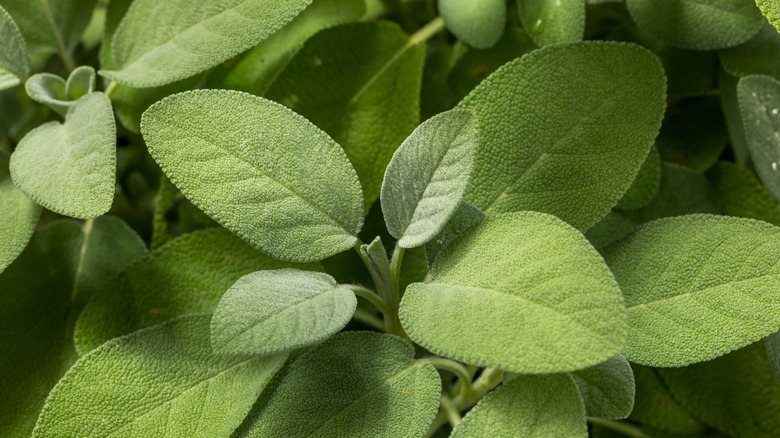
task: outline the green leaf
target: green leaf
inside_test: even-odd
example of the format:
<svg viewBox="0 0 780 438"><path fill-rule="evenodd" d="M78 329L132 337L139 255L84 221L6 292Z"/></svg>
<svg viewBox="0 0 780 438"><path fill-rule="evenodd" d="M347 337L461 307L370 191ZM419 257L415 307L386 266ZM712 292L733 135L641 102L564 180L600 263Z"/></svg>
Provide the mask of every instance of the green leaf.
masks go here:
<svg viewBox="0 0 780 438"><path fill-rule="evenodd" d="M621 350L625 339L625 313L619 288L601 257L580 233L553 216L534 212L520 212L492 217L466 231L436 258L431 273L434 281L428 284L416 283L409 286L401 302L399 315L404 328L412 340L434 353L475 365L494 367L520 373L544 373L570 371L601 363Z"/></svg>
<svg viewBox="0 0 780 438"><path fill-rule="evenodd" d="M57 213L78 218L88 218L100 216L108 211L113 201L116 169L116 128L110 101L104 93L96 92L83 97L69 109L63 124L55 121L46 123L26 134L19 143L10 160L10 170L13 181L23 193L40 205Z"/></svg>
<svg viewBox="0 0 780 438"><path fill-rule="evenodd" d="M357 304L356 296L348 287L338 285L332 277L323 273L300 271L291 268L271 271L258 271L240 278L225 294L214 312L211 324L211 343L215 351L222 353L268 355L292 350L321 342L341 330L351 319Z"/></svg>
<svg viewBox="0 0 780 438"><path fill-rule="evenodd" d="M413 346L399 337L371 332L347 332L338 335L303 355L294 362L274 390L263 393L248 419L236 433L236 437L276 437L309 436L332 437L418 437L424 434L437 412L441 384L438 374L432 366L415 362Z"/></svg>
<svg viewBox="0 0 780 438"><path fill-rule="evenodd" d="M772 196L756 178L752 172L746 168L735 163L721 161L706 174L714 186L723 207L723 213L727 215L761 220L780 226L780 206Z"/></svg>
<svg viewBox="0 0 780 438"><path fill-rule="evenodd" d="M472 111L452 110L437 115L420 125L396 151L387 168L382 185L381 194L382 211L390 234L398 240L398 245L403 248L413 248L423 245L441 232L460 204L470 178L479 139L477 120Z"/></svg>
<svg viewBox="0 0 780 438"><path fill-rule="evenodd" d="M453 432L451 438L484 437L504 438L525 437L536 437L540 438L553 437L587 438L588 433L583 402L574 380L569 375L527 376L520 375L510 380L482 399L463 419Z"/></svg>
<svg viewBox="0 0 780 438"><path fill-rule="evenodd" d="M380 21L340 26L322 31L309 40L268 90L268 97L289 107L309 120L326 132L342 146L358 174L364 193L366 210L378 197L385 170L395 150L419 123L419 100L425 47L412 40L394 23ZM361 66L358 68L345 68L345 66Z"/></svg>
<svg viewBox="0 0 780 438"><path fill-rule="evenodd" d="M472 47L479 49L486 49L495 45L501 37L507 18L507 7L505 1L501 0L438 0L438 9L441 16L444 20L448 29L456 36Z"/></svg>
<svg viewBox="0 0 780 438"><path fill-rule="evenodd" d="M488 214L525 210L534 210L556 215L579 229L587 229L607 214L631 184L645 159L659 130L665 106L665 86L663 71L656 57L639 46L617 43L585 42L545 47L507 64L495 72L461 102L460 107L475 110L479 119L481 143L466 200Z"/></svg>
<svg viewBox="0 0 780 438"><path fill-rule="evenodd" d="M780 121L780 81L766 76L746 76L739 81L737 89L738 99L747 145L759 177L765 186L776 199L780 199L780 180L778 172L780 172Z"/></svg>
<svg viewBox="0 0 780 438"><path fill-rule="evenodd" d="M285 362L286 355L260 357L214 356L209 345L209 315L195 315L180 318L109 342L79 360L65 377L55 386L46 402L33 434L35 438L54 437L156 436L162 434L169 436L209 437L229 436L241 422L267 383Z"/></svg>
<svg viewBox="0 0 780 438"><path fill-rule="evenodd" d="M599 222L587 230L584 234L594 248L600 249L615 241L619 240L632 232L636 225L622 212L617 210L613 210Z"/></svg>
<svg viewBox="0 0 780 438"><path fill-rule="evenodd" d="M110 0L106 8L103 38L98 57L100 65L103 69L112 69L116 68L111 49L112 45L113 37L116 31L133 0Z"/></svg>
<svg viewBox="0 0 780 438"><path fill-rule="evenodd" d="M706 428L691 416L690 412L681 406L675 399L659 376L657 370L637 364L630 364L633 370L636 386L635 406L628 419L674 434L699 436L705 432Z"/></svg>
<svg viewBox="0 0 780 438"><path fill-rule="evenodd" d="M739 78L730 75L721 68L718 77L718 82L720 93L721 106L728 130L730 143L737 163L747 166L751 166L751 159L745 136L741 113L739 106L737 88Z"/></svg>
<svg viewBox="0 0 780 438"><path fill-rule="evenodd" d="M679 102L667 109L665 120L656 141L661 157L664 161L682 164L695 171L700 173L705 171L715 164L728 143L729 139L719 99L714 97L696 97Z"/></svg>
<svg viewBox="0 0 780 438"><path fill-rule="evenodd" d="M129 267L113 279L87 306L77 323L75 337L78 350L82 353L92 350L106 341L187 313L212 312L217 306L224 292L242 276L258 270L294 267L305 269L318 269L318 265L295 265L273 259L258 252L223 228L212 228L186 235L172 241L151 252L149 256Z"/></svg>
<svg viewBox="0 0 780 438"><path fill-rule="evenodd" d="M587 415L593 417L598 417L608 419L622 419L628 417L634 407L635 387L634 376L630 365L624 357L618 354L602 363L571 373L583 398Z"/></svg>
<svg viewBox="0 0 780 438"><path fill-rule="evenodd" d="M689 215L653 221L643 226L626 238L604 249L604 256L622 289L628 312L629 332L624 354L630 361L646 365L669 367L681 366L712 359L760 339L780 328L780 267L777 263L780 228L756 220L710 215Z"/></svg>
<svg viewBox="0 0 780 438"><path fill-rule="evenodd" d="M521 21L530 36L538 46L542 46L560 43L568 43L582 41L585 29L585 0L518 0L517 5Z"/></svg>
<svg viewBox="0 0 780 438"><path fill-rule="evenodd" d="M50 73L38 73L29 78L25 84L25 91L31 99L47 106L64 116L80 97L93 92L95 88L95 70L88 66L80 66L69 75L67 82L60 77Z"/></svg>
<svg viewBox="0 0 780 438"><path fill-rule="evenodd" d="M58 221L39 230L19 258L0 275L0 330L4 340L0 344L0 419L4 437L29 438L48 393L77 358L72 339L74 321L89 297L98 292L103 284L126 266L146 254L146 249L141 238L123 222L114 217L106 216L87 223L83 226L72 220Z"/></svg>
<svg viewBox="0 0 780 438"><path fill-rule="evenodd" d="M675 47L698 50L712 50L736 46L750 39L757 34L763 21L760 12L752 0L625 0L631 16L641 30Z"/></svg>
<svg viewBox="0 0 780 438"><path fill-rule="evenodd" d="M68 77L66 84L66 96L70 99L74 101L85 95L95 91L96 83L96 75L94 69L89 66L80 66L73 70Z"/></svg>
<svg viewBox="0 0 780 438"><path fill-rule="evenodd" d="M762 342L759 342L715 360L682 368L659 369L661 376L676 400L688 409L703 422L731 436L757 438L775 438L780 427L780 386L775 379Z"/></svg>
<svg viewBox="0 0 780 438"><path fill-rule="evenodd" d="M720 61L726 71L733 76L764 75L780 77L780 35L777 30L767 23L765 23L758 34L752 39L741 45L720 51Z"/></svg>
<svg viewBox="0 0 780 438"><path fill-rule="evenodd" d="M276 103L241 92L213 90L187 92L168 97L149 108L144 114L141 128L150 153L175 185L197 206L219 223L273 257L293 261L312 261L319 260L351 248L362 225L363 199L358 179L344 152L335 141L301 116Z"/></svg>
<svg viewBox="0 0 780 438"><path fill-rule="evenodd" d="M290 21L309 4L311 0L266 1L248 0L228 0L206 7L192 7L190 0L138 0L133 2L116 31L111 41L112 58L116 65L113 70L101 70L101 75L120 83L138 88L160 86L187 78L219 64L263 41Z"/></svg>
<svg viewBox="0 0 780 438"><path fill-rule="evenodd" d="M41 208L17 189L11 179L8 169L9 157L5 152L0 151L0 203L3 207L0 211L0 274L4 271L24 249L32 235L41 213Z"/></svg>
<svg viewBox="0 0 780 438"><path fill-rule="evenodd" d="M432 266L437 256L464 231L474 225L484 220L486 216L483 212L464 201L462 201L450 219L438 235L425 245L427 262L428 266Z"/></svg>
<svg viewBox="0 0 780 438"><path fill-rule="evenodd" d="M2 90L13 87L21 83L22 79L28 75L31 68L30 61L25 43L18 27L9 13L0 5L0 39L2 39L4 47L0 54L0 90Z"/></svg>
<svg viewBox="0 0 780 438"><path fill-rule="evenodd" d="M778 384L780 384L780 332L776 332L766 337L764 342L769 362Z"/></svg>
<svg viewBox="0 0 780 438"><path fill-rule="evenodd" d="M662 170L661 159L658 148L654 146L651 149L632 184L624 194L617 204L617 208L624 210L633 210L647 206L659 191Z"/></svg>
<svg viewBox="0 0 780 438"><path fill-rule="evenodd" d="M762 13L773 26L780 32L780 4L778 4L776 0L755 0L755 2L760 9Z"/></svg>

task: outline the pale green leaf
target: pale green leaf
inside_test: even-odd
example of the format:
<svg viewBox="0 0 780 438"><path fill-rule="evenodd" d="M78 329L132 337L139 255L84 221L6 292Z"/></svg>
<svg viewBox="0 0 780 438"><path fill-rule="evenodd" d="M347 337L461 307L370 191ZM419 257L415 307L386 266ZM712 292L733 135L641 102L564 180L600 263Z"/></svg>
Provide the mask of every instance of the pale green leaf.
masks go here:
<svg viewBox="0 0 780 438"><path fill-rule="evenodd" d="M214 313L211 323L211 343L215 351L222 353L266 355L292 350L321 342L341 330L351 319L357 304L356 296L348 287L339 285L328 274L290 269L256 271L239 279L224 295Z"/></svg>
<svg viewBox="0 0 780 438"><path fill-rule="evenodd" d="M78 218L88 218L100 216L108 211L113 201L116 169L116 128L110 101L104 93L96 92L80 98L68 111L64 123L53 121L42 125L26 134L19 143L10 160L10 170L13 181L20 191L45 208L61 214Z"/></svg>
<svg viewBox="0 0 780 438"><path fill-rule="evenodd" d="M438 0L439 13L445 22L448 29L459 38L472 47L479 49L489 48L496 44L503 33L507 17L507 8L505 0Z"/></svg>
<svg viewBox="0 0 780 438"><path fill-rule="evenodd" d="M587 415L593 417L598 417L608 419L622 419L628 417L634 407L635 387L634 376L630 365L624 357L618 354L602 363L571 373L583 398Z"/></svg>
<svg viewBox="0 0 780 438"><path fill-rule="evenodd" d="M624 210L633 210L647 206L659 191L662 170L661 159L658 149L654 146L650 151L631 185L617 204L617 208Z"/></svg>
<svg viewBox="0 0 780 438"><path fill-rule="evenodd" d="M768 359L777 382L780 386L780 332L775 332L767 337L764 341Z"/></svg>
<svg viewBox="0 0 780 438"><path fill-rule="evenodd" d="M776 199L780 199L780 81L767 76L746 76L739 81L737 89L738 98L747 146L759 177L765 186Z"/></svg>
<svg viewBox="0 0 780 438"><path fill-rule="evenodd" d="M437 236L426 244L426 256L428 267L432 266L437 256L465 230L485 219L485 214L475 207L464 201L462 201L450 219Z"/></svg>
<svg viewBox="0 0 780 438"><path fill-rule="evenodd" d="M306 353L294 362L275 388L263 393L248 419L237 433L236 437L299 437L308 436L345 438L350 437L419 437L424 434L437 412L441 387L440 377L432 366L414 362L414 349L407 341L391 335L368 332L347 332L338 335Z"/></svg>
<svg viewBox="0 0 780 438"><path fill-rule="evenodd" d="M466 200L489 214L525 210L535 210L556 215L579 229L587 229L607 214L631 184L645 159L659 130L665 107L665 83L663 71L657 58L645 49L632 44L603 42L585 42L545 47L507 64L491 75L460 103L460 107L473 109L479 118L481 143Z"/></svg>
<svg viewBox="0 0 780 438"><path fill-rule="evenodd" d="M623 292L628 312L629 332L624 354L631 362L655 366L674 367L709 360L763 338L780 327L780 268L778 261L780 242L780 228L755 220L713 215L689 215L653 221L643 226L626 238L604 249L603 253Z"/></svg>
<svg viewBox="0 0 780 438"><path fill-rule="evenodd" d="M31 67L26 45L18 27L9 13L0 5L0 38L3 42L0 48L0 90L12 87L18 85L29 73Z"/></svg>
<svg viewBox="0 0 780 438"><path fill-rule="evenodd" d="M675 47L698 50L712 50L736 46L748 40L757 34L763 21L760 12L752 0L625 0L631 16L641 30Z"/></svg>
<svg viewBox="0 0 780 438"><path fill-rule="evenodd" d="M0 151L0 204L3 208L0 208L0 273L4 271L9 265L24 249L32 235L41 213L41 208L18 190L12 182L8 168L9 158L5 152Z"/></svg>
<svg viewBox="0 0 780 438"><path fill-rule="evenodd" d="M70 99L74 101L85 95L95 91L96 83L96 75L94 69L89 66L80 66L73 70L68 77L66 84L65 94Z"/></svg>
<svg viewBox="0 0 780 438"><path fill-rule="evenodd" d="M81 354L91 350L108 340L156 324L187 313L212 312L217 306L224 292L242 276L258 270L297 267L303 269L318 269L319 265L297 265L273 259L259 252L223 228L213 228L185 235L172 241L151 252L149 256L130 266L111 281L87 306L77 323L75 337L77 347Z"/></svg>
<svg viewBox="0 0 780 438"><path fill-rule="evenodd" d="M215 220L263 251L277 258L294 261L316 261L349 249L355 244L363 221L363 199L358 179L344 152L334 140L301 116L274 102L241 92L222 90L189 91L169 97L149 108L143 115L141 128L150 153L175 185L197 206Z"/></svg>
<svg viewBox="0 0 780 438"><path fill-rule="evenodd" d="M513 438L517 437L532 438L551 438L555 437L582 438L589 437L583 402L573 378L567 375L527 376L520 375L510 380L482 399L463 419L453 432L452 438Z"/></svg>
<svg viewBox="0 0 780 438"><path fill-rule="evenodd" d="M761 220L780 226L780 206L766 189L756 178L754 174L746 168L735 163L725 161L721 161L709 171L707 175L717 193L723 209L723 213L727 215Z"/></svg>
<svg viewBox="0 0 780 438"><path fill-rule="evenodd" d="M72 339L74 321L88 298L97 292L103 284L129 264L146 254L146 249L140 237L119 219L107 216L99 218L83 226L72 220L55 222L39 230L19 258L0 275L0 333L4 334L0 346L0 422L3 438L29 438L48 393L77 358Z"/></svg>
<svg viewBox="0 0 780 438"><path fill-rule="evenodd" d="M401 302L399 314L403 327L414 341L434 353L475 365L495 367L519 373L542 373L572 371L602 362L619 352L625 342L625 311L618 285L601 257L579 232L551 215L533 212L520 212L491 217L466 231L436 258L431 273L434 281L428 284L416 283L409 286Z"/></svg>
<svg viewBox="0 0 780 438"><path fill-rule="evenodd" d="M659 376L656 369L635 364L631 364L634 375L636 387L636 393L634 407L629 419L670 433L684 435L693 435L698 436L704 433L706 428L691 416L690 412L681 406L675 399Z"/></svg>
<svg viewBox="0 0 780 438"><path fill-rule="evenodd" d="M254 0L229 0L211 4L194 5L188 0L136 0L131 5L112 38L111 47L115 70L101 70L100 74L123 84L139 88L159 86L187 78L219 64L263 41L295 17L309 4L311 0L262 1Z"/></svg>
<svg viewBox="0 0 780 438"><path fill-rule="evenodd" d="M410 39L396 24L383 21L340 26L322 31L309 40L268 90L268 97L289 107L315 124L335 139L344 149L358 174L365 196L366 210L378 197L385 170L395 150L419 123L419 101L425 46ZM345 68L345 66L361 66L357 68Z"/></svg>
<svg viewBox="0 0 780 438"><path fill-rule="evenodd" d="M265 386L286 361L286 355L255 357L218 356L212 353L209 343L209 315L195 315L180 318L109 342L80 359L49 395L32 437L102 437L115 436L138 437L168 436L173 437L228 437L241 422Z"/></svg>
<svg viewBox="0 0 780 438"><path fill-rule="evenodd" d="M723 67L728 73L734 76L761 75L780 77L780 35L777 30L766 22L759 33L752 39L741 45L720 51L720 60Z"/></svg>
<svg viewBox="0 0 780 438"><path fill-rule="evenodd" d="M25 89L29 97L33 100L48 106L64 117L67 113L68 109L74 105L79 98L94 91L96 79L94 68L87 66L80 66L71 73L66 81L56 75L49 73L38 73L29 78L25 84Z"/></svg>
<svg viewBox="0 0 780 438"><path fill-rule="evenodd" d="M542 46L559 43L568 43L582 41L585 29L586 0L518 0L517 4L521 22L529 35L537 45Z"/></svg>
<svg viewBox="0 0 780 438"><path fill-rule="evenodd" d="M112 69L116 68L111 49L113 37L117 29L133 0L110 0L106 8L106 14L104 24L103 38L98 57L99 57L100 65L103 69Z"/></svg>
<svg viewBox="0 0 780 438"><path fill-rule="evenodd" d="M382 185L381 196L382 209L388 230L402 248L412 248L420 246L429 241L441 231L458 208L469 181L479 140L477 119L472 111L452 110L435 116L419 126L396 151L387 168Z"/></svg>
<svg viewBox="0 0 780 438"><path fill-rule="evenodd" d="M780 32L780 3L777 2L777 0L755 0L755 2L769 22Z"/></svg>

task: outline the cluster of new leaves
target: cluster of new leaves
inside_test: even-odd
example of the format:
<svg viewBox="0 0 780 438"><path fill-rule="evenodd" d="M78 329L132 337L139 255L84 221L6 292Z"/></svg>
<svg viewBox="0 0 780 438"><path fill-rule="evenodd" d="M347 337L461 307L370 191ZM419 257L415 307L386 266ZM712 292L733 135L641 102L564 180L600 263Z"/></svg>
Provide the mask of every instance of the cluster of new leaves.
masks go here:
<svg viewBox="0 0 780 438"><path fill-rule="evenodd" d="M0 0L0 337L0 437L588 437L774 437L780 425L780 1L761 0Z"/></svg>

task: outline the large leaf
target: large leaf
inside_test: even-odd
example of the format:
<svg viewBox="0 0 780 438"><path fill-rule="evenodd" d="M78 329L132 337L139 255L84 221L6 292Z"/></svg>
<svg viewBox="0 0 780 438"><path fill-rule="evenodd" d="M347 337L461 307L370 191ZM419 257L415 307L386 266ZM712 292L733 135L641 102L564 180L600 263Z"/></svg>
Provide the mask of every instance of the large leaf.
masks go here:
<svg viewBox="0 0 780 438"><path fill-rule="evenodd" d="M752 38L759 30L763 21L760 13L753 0L627 0L627 6L632 18L640 29L674 47L698 50L710 50L736 46Z"/></svg>
<svg viewBox="0 0 780 438"><path fill-rule="evenodd" d="M518 376L510 380L481 400L463 419L453 432L452 438L484 437L501 438L527 437L540 438L555 437L586 438L588 434L583 401L572 378L567 375L551 375L549 376Z"/></svg>
<svg viewBox="0 0 780 438"><path fill-rule="evenodd" d="M221 63L263 41L295 17L309 4L311 0L260 1L256 0L232 0L194 5L188 0L138 0L133 2L113 36L111 46L114 69L101 71L102 75L120 83L139 88L158 86L184 79Z"/></svg>
<svg viewBox="0 0 780 438"><path fill-rule="evenodd" d="M266 355L287 351L321 342L341 330L352 319L357 303L354 293L347 287L338 285L328 274L290 269L255 271L239 279L225 294L214 312L211 324L211 342L214 349L222 353Z"/></svg>
<svg viewBox="0 0 780 438"><path fill-rule="evenodd" d="M657 147L653 147L650 151L631 185L619 201L616 207L622 210L632 210L644 207L648 205L659 191L662 171L662 164L660 155Z"/></svg>
<svg viewBox="0 0 780 438"><path fill-rule="evenodd" d="M586 4L584 0L518 0L517 4L520 17L524 27L537 45L542 46L559 43L566 43L582 41L585 29Z"/></svg>
<svg viewBox="0 0 780 438"><path fill-rule="evenodd" d="M665 81L660 62L648 51L632 44L585 42L545 47L507 64L495 72L461 102L460 107L474 109L479 119L481 144L467 197L468 201L488 214L524 210L534 210L556 215L579 229L587 229L608 213L630 185L645 159L659 130L665 107Z"/></svg>
<svg viewBox="0 0 780 438"><path fill-rule="evenodd" d="M149 108L142 118L142 132L151 154L174 184L195 204L211 217L261 250L277 258L295 261L318 261L352 247L363 222L363 198L357 177L344 152L333 139L299 115L276 103L241 92L213 90L187 92L168 97Z"/></svg>
<svg viewBox="0 0 780 438"><path fill-rule="evenodd" d="M426 257L428 267L432 266L437 256L465 230L485 219L486 215L478 209L464 201L460 203L457 209L450 219L437 236L425 245Z"/></svg>
<svg viewBox="0 0 780 438"><path fill-rule="evenodd" d="M682 366L715 358L760 339L780 328L780 267L777 263L780 240L780 228L755 220L713 215L690 215L653 221L643 226L628 237L604 249L603 253L623 292L628 310L629 334L624 354L630 361L647 365L669 367Z"/></svg>
<svg viewBox="0 0 780 438"><path fill-rule="evenodd" d="M54 121L44 124L26 134L19 143L10 160L10 170L13 181L20 191L42 206L57 213L78 218L90 218L100 216L108 211L114 199L116 163L116 128L110 101L104 93L96 92L83 97L69 109L64 124Z"/></svg>
<svg viewBox="0 0 780 438"><path fill-rule="evenodd" d="M275 388L262 394L248 420L237 433L236 437L291 437L308 436L331 437L418 437L424 434L436 414L441 387L440 379L433 366L415 363L413 346L404 340L390 335L369 332L348 332L336 336L305 354L295 361Z"/></svg>
<svg viewBox="0 0 780 438"><path fill-rule="evenodd" d="M763 14L772 25L780 32L780 4L778 4L777 0L755 0L755 2L759 7Z"/></svg>
<svg viewBox="0 0 780 438"><path fill-rule="evenodd" d="M0 210L0 272L4 271L7 266L22 252L32 235L41 212L41 208L17 189L12 182L8 169L9 157L5 152L0 151L0 205L4 206Z"/></svg>
<svg viewBox="0 0 780 438"><path fill-rule="evenodd" d="M627 360L622 355L616 355L602 363L571 373L583 398L586 410L588 416L610 419L622 419L628 417L634 407L635 386L634 377L631 367Z"/></svg>
<svg viewBox="0 0 780 438"><path fill-rule="evenodd" d="M489 218L466 231L437 257L431 271L434 281L428 284L414 283L408 287L401 303L399 314L404 328L413 340L432 352L476 365L495 367L521 373L544 373L576 370L605 361L622 349L625 338L625 313L619 288L601 257L580 233L553 216L534 212L518 212Z"/></svg>
<svg viewBox="0 0 780 438"><path fill-rule="evenodd" d="M221 356L213 354L209 343L209 315L195 315L180 318L109 342L79 360L72 369L55 387L47 400L35 429L34 437L79 437L140 436L214 437L229 436L241 422L267 383L285 362L286 355L259 357Z"/></svg>
<svg viewBox="0 0 780 438"><path fill-rule="evenodd" d="M477 121L473 111L453 110L435 116L418 127L397 150L387 168L381 190L382 209L388 230L392 236L398 239L398 245L404 248L412 248L425 244L441 231L458 208L470 178L479 138Z"/></svg>
<svg viewBox="0 0 780 438"><path fill-rule="evenodd" d="M394 23L380 21L336 27L323 31L308 41L266 93L270 99L283 103L311 121L330 135L343 147L356 170L363 188L367 208L377 199L385 169L395 150L419 123L419 100L425 47L412 40Z"/></svg>
<svg viewBox="0 0 780 438"><path fill-rule="evenodd" d="M0 53L0 90L16 86L28 75L31 68L26 46L19 29L13 19L7 11L0 6L0 38L3 42L3 49Z"/></svg>
<svg viewBox="0 0 780 438"><path fill-rule="evenodd" d="M316 269L317 265L295 265L273 259L257 251L224 229L212 228L183 236L168 243L155 250L142 260L130 266L108 284L87 306L77 323L75 337L77 348L83 353L93 349L108 340L170 319L188 313L213 312L225 291L242 276L258 270L297 267L305 269Z"/></svg>
<svg viewBox="0 0 780 438"><path fill-rule="evenodd" d="M77 357L72 340L73 326L77 316L88 298L99 290L102 285L131 262L143 256L146 251L143 241L123 221L110 217L102 217L81 227L76 221L58 221L38 231L20 256L0 277L0 332L4 338L0 345L0 420L3 437L29 438L48 393Z"/></svg>
<svg viewBox="0 0 780 438"><path fill-rule="evenodd" d="M759 178L776 199L780 199L780 81L767 76L746 76L739 81L737 89L738 99L747 146L756 168Z"/></svg>
<svg viewBox="0 0 780 438"><path fill-rule="evenodd" d="M489 48L496 44L501 37L506 22L507 8L505 0L438 0L438 9L449 30L469 45L478 49L484 49Z"/></svg>

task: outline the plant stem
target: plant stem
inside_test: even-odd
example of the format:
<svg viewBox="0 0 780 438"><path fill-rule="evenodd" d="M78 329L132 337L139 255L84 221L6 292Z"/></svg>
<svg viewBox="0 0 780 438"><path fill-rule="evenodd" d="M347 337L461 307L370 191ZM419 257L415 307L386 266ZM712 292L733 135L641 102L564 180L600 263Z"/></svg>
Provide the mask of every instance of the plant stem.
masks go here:
<svg viewBox="0 0 780 438"><path fill-rule="evenodd" d="M393 288L393 300L390 304L397 309L397 306L400 301L400 280L401 270L405 249L399 246L396 246L391 259L390 266L390 270L392 278Z"/></svg>
<svg viewBox="0 0 780 438"><path fill-rule="evenodd" d="M427 357L416 360L419 363L426 363L431 365L438 369L446 370L456 375L466 391L470 392L474 391L471 380L471 376L465 366L455 361L449 359L438 357Z"/></svg>
<svg viewBox="0 0 780 438"><path fill-rule="evenodd" d="M115 93L116 91L120 86L117 82L111 81L106 88L104 92L109 99L111 99Z"/></svg>
<svg viewBox="0 0 780 438"><path fill-rule="evenodd" d="M503 371L493 368L486 368L473 384L471 388L466 388L453 400L460 411L473 405L491 390L498 386L501 382L503 377Z"/></svg>
<svg viewBox="0 0 780 438"><path fill-rule="evenodd" d="M633 438L652 438L642 432L639 428L624 422L610 420L594 417L588 417L586 420L592 424L600 426Z"/></svg>
<svg viewBox="0 0 780 438"><path fill-rule="evenodd" d="M384 322L373 314L369 312L364 309L356 309L356 310L353 316L354 319L375 329L382 332L385 328Z"/></svg>
<svg viewBox="0 0 780 438"><path fill-rule="evenodd" d="M440 401L441 409L446 413L448 420L454 429L461 421L461 417L459 412L457 408L450 397L444 394L442 394Z"/></svg>
<svg viewBox="0 0 780 438"><path fill-rule="evenodd" d="M438 16L419 29L411 36L407 46L413 46L425 41L426 41L445 28L445 24L444 19Z"/></svg>
<svg viewBox="0 0 780 438"><path fill-rule="evenodd" d="M378 295L374 292L369 289L359 285L348 285L349 288L354 292L356 296L364 299L369 302L380 311L383 315L387 316L389 314L390 310L384 300Z"/></svg>

